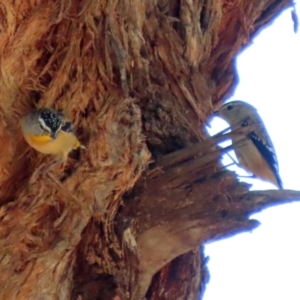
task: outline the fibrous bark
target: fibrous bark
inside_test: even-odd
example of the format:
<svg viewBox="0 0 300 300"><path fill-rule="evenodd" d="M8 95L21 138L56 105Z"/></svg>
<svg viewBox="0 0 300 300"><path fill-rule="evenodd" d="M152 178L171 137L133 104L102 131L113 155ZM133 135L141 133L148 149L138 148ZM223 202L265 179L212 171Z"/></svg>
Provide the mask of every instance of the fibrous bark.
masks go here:
<svg viewBox="0 0 300 300"><path fill-rule="evenodd" d="M218 161L221 153L215 145L217 139L207 139L204 126L211 113L231 90L236 82L234 61L237 54L263 26L269 23L278 13L291 4L290 0L184 1L117 1L77 0L59 1L0 0L0 89L0 136L1 146L0 165L0 271L0 299L143 299L194 299L204 290L207 277L204 255L198 246L209 240L254 228L258 222L249 219L249 214L283 199L296 199L300 194L290 191L247 192L248 187L237 180L235 174L220 169ZM56 169L49 174L42 174L37 170L41 163L51 163L52 158L37 153L25 144L18 125L20 116L34 108L46 106L62 109L72 120L80 139L88 149L72 154L66 167Z"/></svg>

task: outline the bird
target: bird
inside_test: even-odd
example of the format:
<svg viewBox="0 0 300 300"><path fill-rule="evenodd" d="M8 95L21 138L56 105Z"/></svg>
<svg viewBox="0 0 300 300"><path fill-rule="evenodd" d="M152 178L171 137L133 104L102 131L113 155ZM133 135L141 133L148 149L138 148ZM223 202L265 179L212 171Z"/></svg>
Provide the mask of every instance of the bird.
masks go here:
<svg viewBox="0 0 300 300"><path fill-rule="evenodd" d="M258 178L273 184L279 189L283 189L283 185L279 173L278 162L275 150L272 142L260 116L257 111L256 108L246 102L239 100L228 102L221 106L219 110L214 113L214 116L217 116L225 120L230 126L231 130L245 127L256 124L260 125L257 129L255 128L251 131L243 136L244 135L232 135L232 146L233 148L239 163L246 171L251 173Z"/></svg>
<svg viewBox="0 0 300 300"><path fill-rule="evenodd" d="M37 151L46 154L54 155L60 161L65 162L67 159L70 152L74 149L85 148L76 137L72 124L61 111L45 107L34 110L22 117L20 122L23 135L28 144Z"/></svg>

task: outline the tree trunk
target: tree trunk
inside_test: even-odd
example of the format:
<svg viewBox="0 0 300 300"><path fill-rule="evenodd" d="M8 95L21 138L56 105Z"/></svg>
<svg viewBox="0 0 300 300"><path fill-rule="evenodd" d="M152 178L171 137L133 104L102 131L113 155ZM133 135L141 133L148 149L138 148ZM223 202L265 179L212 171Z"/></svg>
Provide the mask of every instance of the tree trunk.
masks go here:
<svg viewBox="0 0 300 300"><path fill-rule="evenodd" d="M0 0L1 93L0 108L0 134L2 154L0 158L1 209L0 238L0 299L105 299L196 299L203 293L208 276L204 254L200 245L209 240L252 229L258 225L257 221L248 219L250 214L270 205L299 199L299 193L291 191L248 192L248 185L238 182L234 174L221 168L218 161L221 154L215 143L223 137L207 138L204 125L210 115L232 89L237 80L234 61L236 55L264 25L268 24L278 13L291 4L290 0L192 1L112 1L82 0L58 1ZM72 120L80 139L87 149L73 152L66 166L45 174L38 169L41 163L50 164L54 158L37 153L24 142L18 125L20 117L36 107L51 107L63 110Z"/></svg>

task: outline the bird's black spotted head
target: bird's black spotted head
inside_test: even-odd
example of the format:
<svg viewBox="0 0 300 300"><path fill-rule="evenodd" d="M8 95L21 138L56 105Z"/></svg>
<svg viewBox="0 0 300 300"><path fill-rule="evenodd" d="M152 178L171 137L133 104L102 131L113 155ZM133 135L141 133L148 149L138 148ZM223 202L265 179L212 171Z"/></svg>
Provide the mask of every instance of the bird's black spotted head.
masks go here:
<svg viewBox="0 0 300 300"><path fill-rule="evenodd" d="M42 130L49 134L54 138L55 138L59 130L60 130L64 123L65 117L62 112L53 109L47 108L42 108L37 111L39 123Z"/></svg>

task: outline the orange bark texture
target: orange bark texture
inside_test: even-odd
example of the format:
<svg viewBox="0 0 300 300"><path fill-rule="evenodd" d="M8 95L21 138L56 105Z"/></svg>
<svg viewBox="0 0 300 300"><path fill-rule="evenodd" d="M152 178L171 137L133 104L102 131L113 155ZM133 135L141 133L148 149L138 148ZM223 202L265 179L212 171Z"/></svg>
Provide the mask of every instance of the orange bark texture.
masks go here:
<svg viewBox="0 0 300 300"><path fill-rule="evenodd" d="M219 203L209 206L213 198L217 199L217 186L240 197L247 190L247 186L238 184L233 174L225 172L199 187L198 182L208 178L218 166L218 152L210 160L210 171L203 171L203 161L194 164L195 153L185 156L181 152L176 164L163 165L172 154L197 144L206 139L204 125L211 113L232 90L236 83L235 59L240 50L249 43L255 34L285 8L291 5L290 0L166 0L162 1L70 0L0 0L0 205L0 299L72 299L81 300L104 299L197 299L199 292L204 290L207 275L204 255L197 245L213 238L220 237L241 228L252 229L258 223L220 223L214 227ZM44 174L39 166L50 164L55 158L38 153L26 144L21 134L19 122L22 116L34 108L49 107L62 110L72 120L79 139L87 148L71 153L66 165ZM254 206L235 210L248 216L248 212L258 208ZM169 206L173 198L177 208L184 209L176 214ZM177 221L184 230L179 234L173 234ZM200 146L204 154L210 152L212 145ZM193 223L187 223L193 209L196 213ZM201 195L202 206L197 206L197 196ZM186 183L190 177L196 184ZM172 217L165 219L167 210ZM155 253L156 245L160 252L165 254Z"/></svg>

